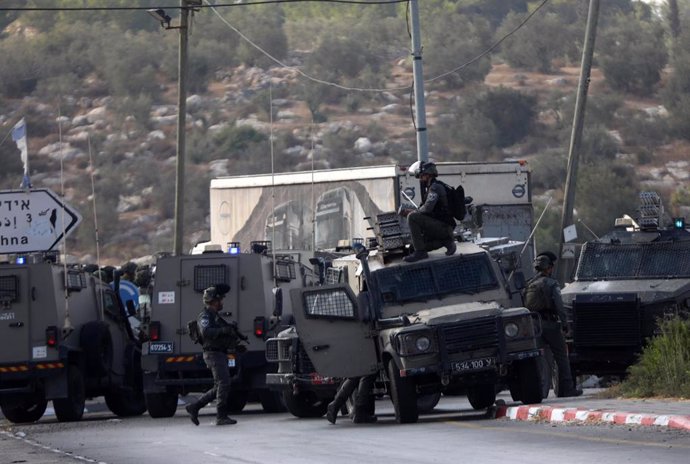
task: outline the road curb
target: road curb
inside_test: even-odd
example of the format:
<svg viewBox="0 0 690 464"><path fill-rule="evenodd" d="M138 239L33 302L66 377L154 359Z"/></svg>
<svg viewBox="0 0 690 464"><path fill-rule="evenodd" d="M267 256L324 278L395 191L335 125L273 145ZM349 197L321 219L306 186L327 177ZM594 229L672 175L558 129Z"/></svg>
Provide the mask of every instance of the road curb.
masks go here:
<svg viewBox="0 0 690 464"><path fill-rule="evenodd" d="M659 426L674 429L690 431L690 416L672 415L661 415L612 411L608 410L593 410L587 409L531 405L513 406L497 405L495 418L505 417L510 420L529 421L540 421L571 423L606 423L618 425L628 425Z"/></svg>

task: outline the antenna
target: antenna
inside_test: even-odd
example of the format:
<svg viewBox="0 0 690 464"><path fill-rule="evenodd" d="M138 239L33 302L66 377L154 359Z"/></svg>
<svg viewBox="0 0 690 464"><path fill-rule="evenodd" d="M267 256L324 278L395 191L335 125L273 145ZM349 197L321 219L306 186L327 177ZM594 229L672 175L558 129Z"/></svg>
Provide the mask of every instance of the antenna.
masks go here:
<svg viewBox="0 0 690 464"><path fill-rule="evenodd" d="M312 252L316 252L316 218L315 191L314 175L315 167L315 163L314 159L315 155L314 148L314 125L315 123L312 114L312 123L310 128L311 150L311 206L312 216L311 221L312 225L311 236L311 242Z"/></svg>
<svg viewBox="0 0 690 464"><path fill-rule="evenodd" d="M65 193L64 184L64 149L62 140L61 111L60 104L58 104L58 128L60 148L60 173L61 195L61 200L63 209L63 213L61 216L63 243L62 242L63 252L64 296L65 298L65 313L62 331L63 336L69 335L75 328L71 325L69 306L69 300L67 262L67 247L65 225L65 216L64 197Z"/></svg>
<svg viewBox="0 0 690 464"><path fill-rule="evenodd" d="M275 250L276 246L275 235L275 183L274 160L274 145L273 126L272 103L273 105L272 96L272 85L269 79L269 110L270 132L270 145L271 167L271 211L270 216L272 219L272 247L271 245L274 285L277 286L276 261Z"/></svg>
<svg viewBox="0 0 690 464"><path fill-rule="evenodd" d="M94 225L97 265L99 270L101 269L100 254L99 231L97 217L97 207L95 186L94 177L94 169L92 153L90 134L87 139L88 147L90 176L92 191L92 202ZM103 312L103 291L98 292L98 298L99 312Z"/></svg>

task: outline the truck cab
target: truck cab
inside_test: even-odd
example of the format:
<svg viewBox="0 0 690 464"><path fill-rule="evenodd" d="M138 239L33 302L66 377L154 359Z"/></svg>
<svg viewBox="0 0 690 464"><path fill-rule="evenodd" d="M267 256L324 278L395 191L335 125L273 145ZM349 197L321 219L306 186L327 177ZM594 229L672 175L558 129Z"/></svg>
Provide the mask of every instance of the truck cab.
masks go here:
<svg viewBox="0 0 690 464"><path fill-rule="evenodd" d="M296 338L288 333L267 343L280 366L278 373L269 375L268 383L291 388L286 395L303 408L296 412L316 414L321 410L315 398L312 379L325 384L333 379L382 373L400 423L417 422L420 396L447 391L466 391L471 404L476 410L491 406L500 390L508 386L514 399L527 403L541 403L542 391L539 358L540 319L525 308L513 303L514 294L508 287L504 267L519 262L518 253L523 244L505 239L458 243L455 255L447 256L440 250L431 252L428 259L413 263L403 263L398 234L392 233L391 212L377 216L378 232L376 247L362 248L355 254L333 260L330 284L291 291ZM309 362L314 368L314 373L294 372L295 368L308 367Z"/></svg>

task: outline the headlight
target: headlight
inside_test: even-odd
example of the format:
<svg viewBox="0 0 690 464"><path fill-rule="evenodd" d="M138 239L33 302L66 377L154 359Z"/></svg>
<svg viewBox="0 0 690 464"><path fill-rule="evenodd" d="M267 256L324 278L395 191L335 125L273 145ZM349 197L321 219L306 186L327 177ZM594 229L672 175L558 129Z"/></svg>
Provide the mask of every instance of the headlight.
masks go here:
<svg viewBox="0 0 690 464"><path fill-rule="evenodd" d="M509 338L513 338L518 335L519 331L519 328L517 324L512 322L508 322L504 327L504 331L505 335Z"/></svg>
<svg viewBox="0 0 690 464"><path fill-rule="evenodd" d="M416 339L415 345L418 351L423 352L427 351L430 347L431 346L431 342L429 338L425 336L422 336Z"/></svg>

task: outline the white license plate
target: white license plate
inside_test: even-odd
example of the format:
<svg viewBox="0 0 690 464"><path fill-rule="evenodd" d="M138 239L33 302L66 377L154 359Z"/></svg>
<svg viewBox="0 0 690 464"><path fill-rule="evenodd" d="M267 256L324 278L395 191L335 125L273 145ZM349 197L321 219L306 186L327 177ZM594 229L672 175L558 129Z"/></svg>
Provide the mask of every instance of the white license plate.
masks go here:
<svg viewBox="0 0 690 464"><path fill-rule="evenodd" d="M453 371L458 372L472 371L479 370L483 370L491 367L496 364L496 359L492 357L483 358L461 361L453 362L451 366Z"/></svg>
<svg viewBox="0 0 690 464"><path fill-rule="evenodd" d="M149 342L149 353L153 354L156 353L173 353L173 342Z"/></svg>

